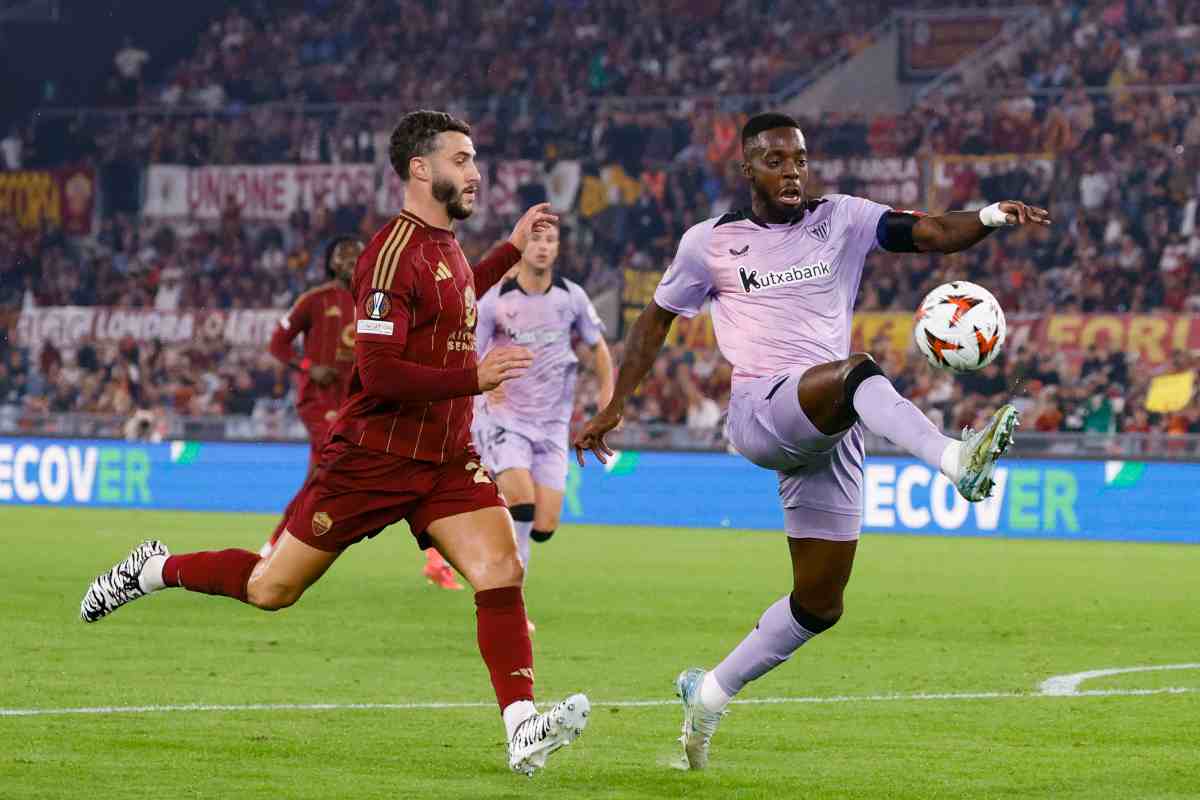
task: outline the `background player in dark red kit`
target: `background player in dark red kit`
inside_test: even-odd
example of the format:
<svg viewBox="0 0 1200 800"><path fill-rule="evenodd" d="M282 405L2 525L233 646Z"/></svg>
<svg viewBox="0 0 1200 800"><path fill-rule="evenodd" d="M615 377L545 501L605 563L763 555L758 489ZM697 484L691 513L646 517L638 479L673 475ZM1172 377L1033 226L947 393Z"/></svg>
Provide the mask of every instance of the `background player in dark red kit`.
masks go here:
<svg viewBox="0 0 1200 800"><path fill-rule="evenodd" d="M356 263L363 250L363 244L352 236L338 236L331 241L325 251L325 268L330 280L302 294L275 328L268 349L272 355L297 373L297 412L309 433L311 450L310 469L314 468L329 428L346 397L354 361L354 299L350 289ZM293 341L303 334L302 356L298 358L293 347Z"/></svg>
<svg viewBox="0 0 1200 800"><path fill-rule="evenodd" d="M328 281L302 294L275 328L267 350L297 374L297 412L309 434L310 452L306 481L315 469L321 449L339 409L347 397L354 356L354 300L350 287L357 261L364 248L357 238L343 235L334 238L326 247L324 260ZM276 529L260 550L262 557L268 555L283 531L291 511L290 502ZM292 341L302 335L302 357L297 357Z"/></svg>
<svg viewBox="0 0 1200 800"><path fill-rule="evenodd" d="M544 203L527 211L509 238L472 270L453 235L453 221L470 216L480 180L467 124L442 112L418 111L405 115L391 136L391 164L405 184L405 210L378 232L359 259L352 284L357 309L355 360L348 399L340 411L315 472L295 499L286 531L266 559L242 549L171 556L159 541L149 540L91 584L81 604L81 617L90 623L146 593L170 586L232 597L269 611L289 606L332 565L342 550L404 518L422 546L435 546L475 588L478 647L490 673L507 732L510 769L527 774L545 765L546 756L577 738L588 720L588 698L574 694L541 715L533 704L533 657L522 590L524 576L507 507L469 442L474 396L522 374L532 363L531 353L520 347L496 347L479 363L475 349L476 299L517 263L533 229L556 221Z"/></svg>

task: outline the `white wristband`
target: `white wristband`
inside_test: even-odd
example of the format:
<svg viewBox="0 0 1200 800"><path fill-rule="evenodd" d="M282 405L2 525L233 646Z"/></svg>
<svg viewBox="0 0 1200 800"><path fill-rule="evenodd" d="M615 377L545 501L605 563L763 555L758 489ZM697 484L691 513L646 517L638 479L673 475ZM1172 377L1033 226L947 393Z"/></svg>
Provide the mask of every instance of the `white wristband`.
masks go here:
<svg viewBox="0 0 1200 800"><path fill-rule="evenodd" d="M979 217L982 224L988 227L1000 227L1013 224L1009 219L1009 215L1000 209L1000 203L994 203L983 208L979 212Z"/></svg>

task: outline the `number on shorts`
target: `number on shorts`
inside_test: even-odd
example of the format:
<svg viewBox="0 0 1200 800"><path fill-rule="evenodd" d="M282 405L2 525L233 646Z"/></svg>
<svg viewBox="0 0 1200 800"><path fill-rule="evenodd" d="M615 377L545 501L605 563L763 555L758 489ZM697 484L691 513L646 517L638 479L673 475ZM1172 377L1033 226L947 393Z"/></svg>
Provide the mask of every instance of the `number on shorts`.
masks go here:
<svg viewBox="0 0 1200 800"><path fill-rule="evenodd" d="M491 480L487 473L486 469L474 461L466 463L465 468L469 471L475 470L474 481L476 483L490 483Z"/></svg>

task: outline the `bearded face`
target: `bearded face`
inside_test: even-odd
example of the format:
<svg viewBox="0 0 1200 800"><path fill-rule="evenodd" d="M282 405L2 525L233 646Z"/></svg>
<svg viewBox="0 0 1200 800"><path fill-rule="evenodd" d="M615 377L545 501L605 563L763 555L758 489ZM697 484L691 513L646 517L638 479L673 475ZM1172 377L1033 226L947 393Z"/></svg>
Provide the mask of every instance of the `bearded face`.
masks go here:
<svg viewBox="0 0 1200 800"><path fill-rule="evenodd" d="M444 204L451 219L456 220L465 220L473 214L476 188L475 184L468 183L462 186L457 185L450 178L440 175L435 175L432 185L432 194L434 199Z"/></svg>

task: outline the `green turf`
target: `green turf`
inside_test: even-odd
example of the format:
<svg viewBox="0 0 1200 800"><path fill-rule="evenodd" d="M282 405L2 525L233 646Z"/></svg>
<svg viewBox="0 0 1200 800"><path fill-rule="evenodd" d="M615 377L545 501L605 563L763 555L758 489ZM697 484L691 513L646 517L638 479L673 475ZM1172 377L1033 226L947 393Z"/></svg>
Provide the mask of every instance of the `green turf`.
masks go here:
<svg viewBox="0 0 1200 800"><path fill-rule="evenodd" d="M505 771L502 728L494 707L426 710L217 711L79 716L0 717L0 798L170 797L175 798L446 798L521 797L544 791L551 797L1058 798L1179 798L1200 796L1196 759L1200 693L1094 697L903 700L735 706L714 740L712 768L695 774L672 769L679 718L677 707L611 707L604 700L666 700L680 668L714 663L751 628L762 609L786 591L790 572L781 535L637 528L567 527L548 545L536 545L527 602L539 629L535 640L539 696L546 701L583 689L598 703L586 735L531 782ZM271 615L224 600L171 591L140 601L92 627L77 622L78 601L89 580L149 534L178 550L257 545L274 520L260 516L0 508L7 545L0 572L0 707L23 708L168 704L487 702L491 691L475 648L471 595L438 591L419 580L419 555L401 528L352 549L295 608ZM1194 604L1200 547L867 536L862 544L842 623L743 694L747 698L978 692L1031 693L1048 676L1098 668L1200 662L1200 617ZM1113 676L1084 684L1083 689L1200 688L1200 670Z"/></svg>

